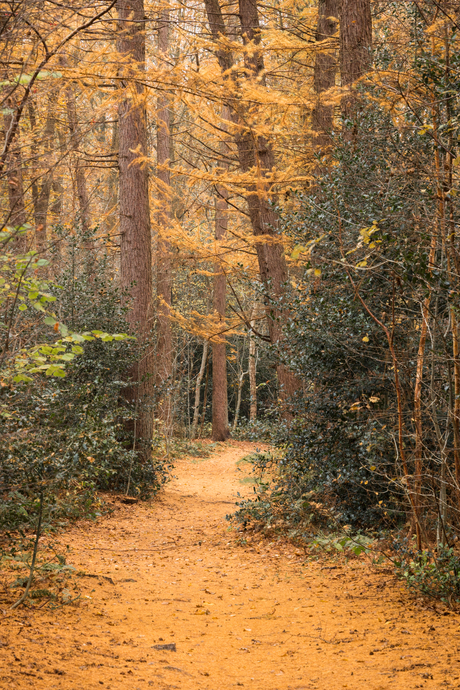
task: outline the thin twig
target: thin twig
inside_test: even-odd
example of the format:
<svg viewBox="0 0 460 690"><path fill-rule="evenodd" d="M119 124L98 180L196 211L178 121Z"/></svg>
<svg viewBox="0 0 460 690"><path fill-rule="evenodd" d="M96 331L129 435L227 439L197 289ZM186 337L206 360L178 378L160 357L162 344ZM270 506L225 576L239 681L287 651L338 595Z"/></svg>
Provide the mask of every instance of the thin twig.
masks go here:
<svg viewBox="0 0 460 690"><path fill-rule="evenodd" d="M26 588L22 596L11 606L11 610L15 609L21 605L26 599L28 595L33 578L38 547L39 540L41 533L41 528L43 512L43 488L40 493L40 499L38 521L36 531L36 535L32 559L30 567L29 577L27 583Z"/></svg>

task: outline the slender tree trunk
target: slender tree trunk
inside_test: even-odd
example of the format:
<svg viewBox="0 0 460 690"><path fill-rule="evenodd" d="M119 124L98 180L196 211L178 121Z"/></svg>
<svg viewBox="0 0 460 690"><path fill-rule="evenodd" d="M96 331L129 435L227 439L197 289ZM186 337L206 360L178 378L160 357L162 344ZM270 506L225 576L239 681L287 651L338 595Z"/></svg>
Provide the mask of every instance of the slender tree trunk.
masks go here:
<svg viewBox="0 0 460 690"><path fill-rule="evenodd" d="M84 245L90 259L94 251L94 244L90 236L91 221L89 197L87 188L85 172L82 165L80 147L82 136L80 125L77 114L77 108L74 88L70 85L65 90L65 99L68 125L70 136L70 149L72 153L76 192L78 200L79 216L82 230L87 238ZM65 64L67 59L62 56L61 61Z"/></svg>
<svg viewBox="0 0 460 690"><path fill-rule="evenodd" d="M64 190L62 173L59 169L54 175L52 183L52 188L53 200L50 206L50 221L51 225L58 228L62 227L63 217L63 204ZM59 274L63 258L63 237L58 233L54 233L52 240L52 245L53 259L50 266L50 273L55 277Z"/></svg>
<svg viewBox="0 0 460 690"><path fill-rule="evenodd" d="M226 74L230 99L230 112L241 171L258 176L255 182L247 185L246 199L251 223L254 236L260 238L256 245L260 275L266 291L267 301L266 305L271 343L281 349L283 338L282 328L286 320L286 313L272 304L272 299L276 302L285 295L288 275L283 247L278 232L278 218L270 202L271 198L270 184L268 178L275 166L274 152L270 141L247 125L248 107L243 99L238 105L238 84L231 75L234 62L231 52L227 48L219 47L219 42L216 53L222 72ZM265 85L264 66L261 49L261 35L256 0L239 0L239 16L241 33L244 45L249 48L244 54L245 78ZM208 20L213 37L216 42L227 35L219 0L205 0ZM281 398L289 397L299 387L299 382L284 365L278 365L277 370ZM255 107L251 107L251 114L253 117Z"/></svg>
<svg viewBox="0 0 460 690"><path fill-rule="evenodd" d="M56 93L52 92L49 97L47 117L42 135L43 149L43 154L39 155L37 121L34 104L30 100L28 108L33 137L32 153L34 158L34 166L32 186L32 193L34 209L34 219L36 231L36 248L40 253L44 253L47 243L47 222L50 196L53 182L52 154L55 131L55 121L54 112Z"/></svg>
<svg viewBox="0 0 460 690"><path fill-rule="evenodd" d="M53 180L52 186L52 190L55 196L52 204L50 208L50 211L53 217L53 224L59 224L62 222L63 204L64 187L62 181L62 174L59 174L56 179Z"/></svg>
<svg viewBox="0 0 460 690"><path fill-rule="evenodd" d="M250 394L250 421L255 421L257 417L257 385L256 380L257 358L257 348L256 337L252 331L249 335L249 356L248 365ZM254 305L252 317L250 324L253 329L255 327L258 310L258 305L257 303Z"/></svg>
<svg viewBox="0 0 460 690"><path fill-rule="evenodd" d="M226 441L230 435L228 420L227 368L226 363L226 342L224 337L219 336L219 340L212 341L212 379L213 383L212 400L212 437L214 441ZM215 260L214 269L213 309L220 321L224 321L226 306L226 277L219 262ZM225 237L227 228L227 202L222 198L217 198L216 203L215 232L217 243Z"/></svg>
<svg viewBox="0 0 460 690"><path fill-rule="evenodd" d="M336 48L331 40L337 30L341 0L319 0L318 7L318 21L315 39L319 43L327 42L326 47L321 46L315 56L314 73L314 88L317 99L312 115L312 129L316 132L315 143L318 147L323 148L331 143L329 134L333 127L333 106L323 104L320 96L335 85L337 66Z"/></svg>
<svg viewBox="0 0 460 690"><path fill-rule="evenodd" d="M107 247L113 250L118 242L119 232L119 201L118 197L119 189L119 170L118 166L119 144L119 139L118 120L116 119L111 123L112 127L110 149L113 163L108 176L107 193L105 205L105 215L104 228L106 236ZM115 250L109 253L110 261L109 272L113 278L118 272L119 266L118 262L119 256Z"/></svg>
<svg viewBox="0 0 460 690"><path fill-rule="evenodd" d="M208 355L208 349L209 345L206 339L203 344L202 359L195 386L195 390L194 411L193 419L191 431L191 439L195 438L199 420L200 402L201 386L206 366Z"/></svg>
<svg viewBox="0 0 460 690"><path fill-rule="evenodd" d="M422 403L422 389L425 359L425 350L428 331L428 323L430 310L431 294L431 289L429 293L422 303L422 319L417 357L416 374L414 392L414 419L415 429L414 470L414 502L417 512L417 522L421 526L421 505L423 461L423 426ZM437 246L438 228L434 227L432 235L428 267L430 274L434 266Z"/></svg>
<svg viewBox="0 0 460 690"><path fill-rule="evenodd" d="M204 392L203 407L201 421L200 431L199 436L202 437L203 435L203 430L206 416L207 404L208 387L209 379L209 359L207 359L206 366L206 370L205 383Z"/></svg>
<svg viewBox="0 0 460 690"><path fill-rule="evenodd" d="M114 166L110 171L108 184L106 214L107 212L106 225L107 231L110 236L114 232L118 222L118 190L119 182L118 169ZM119 143L118 126L118 122L116 121L112 123L112 129L111 152L114 157L118 157Z"/></svg>
<svg viewBox="0 0 460 690"><path fill-rule="evenodd" d="M169 165L171 145L170 127L171 123L170 101L167 95L162 93L158 98L157 123L157 170L159 210L157 216L158 222L157 249L156 261L157 267L156 273L157 279L157 317L158 329L157 352L157 384L161 391L159 414L168 433L172 422L171 415L172 411L171 398L171 393L165 389L170 381L173 371L172 332L170 316L170 311L172 295L172 276L171 267L170 244L167 238L171 227L172 214L171 199L171 187ZM167 58L169 47L169 27L170 15L169 10L161 10L158 36L158 46L160 54Z"/></svg>
<svg viewBox="0 0 460 690"><path fill-rule="evenodd" d="M370 0L342 0L342 8L340 20L340 56L341 82L342 86L351 88L354 82L361 77L372 67L372 20ZM356 99L351 94L342 98L342 113L344 117L349 118L353 117L356 107Z"/></svg>
<svg viewBox="0 0 460 690"><path fill-rule="evenodd" d="M275 167L275 159L272 145L266 138L249 131L245 126L237 139L238 150L241 168L246 172L251 169L259 171L259 178L247 198L253 231L255 236L268 235L274 238L279 238L278 217L270 203L271 199L266 178ZM252 79L266 86L261 45L261 34L257 4L257 0L239 0L239 16L243 41L246 46L252 45L253 49L245 52L244 62L246 70ZM260 274L268 296L272 295L277 301L286 295L288 275L282 242L261 242L256 245ZM287 315L283 310L268 304L268 323L271 342L281 348L284 339L282 331ZM277 371L281 399L286 399L293 395L301 384L284 364L278 364Z"/></svg>
<svg viewBox="0 0 460 690"><path fill-rule="evenodd" d="M454 218L454 209L452 197L450 193L453 186L454 143L453 139L454 133L449 131L449 152L444 153L443 175L441 172L441 146L435 146L435 157L436 175L438 182L438 209L446 240L446 251L449 280L453 288L458 288L460 265L458 251L458 241L456 225ZM454 368L454 387L455 391L452 420L454 435L454 456L457 499L460 500L460 346L458 313L455 307L450 305ZM449 31L445 26L445 75L447 80L451 63ZM439 139L439 109L433 101L432 106L433 132L437 143ZM453 109L449 99L446 101L446 118L449 123L453 115ZM432 40L432 54L435 54L435 40L433 35ZM451 27L454 34L455 29Z"/></svg>
<svg viewBox="0 0 460 690"><path fill-rule="evenodd" d="M89 197L87 189L85 173L81 163L79 150L81 138L81 133L77 118L75 96L72 87L66 88L66 101L68 124L71 137L71 148L73 152L75 178L79 209L79 216L83 232L88 233L91 224L90 220Z"/></svg>
<svg viewBox="0 0 460 690"><path fill-rule="evenodd" d="M118 108L119 130L119 171L120 175L119 192L120 233L121 237L120 258L121 288L130 292L131 308L127 317L132 331L136 333L143 352L138 362L131 369L130 378L134 385L129 391L128 398L134 403L137 410L136 437L143 441L143 456L146 461L150 456L150 445L153 434L153 421L152 402L154 390L153 381L153 357L148 339L152 330L153 306L151 238L148 184L148 167L135 161L141 155L147 155L147 128L145 104L145 92L142 80L145 69L145 16L143 0L117 0L117 9L119 18L117 48L120 55L122 83L123 90Z"/></svg>
<svg viewBox="0 0 460 690"><path fill-rule="evenodd" d="M214 441L226 441L230 435L228 420L228 403L227 380L226 351L226 339L220 336L218 341L212 341L212 374L213 380L212 403L212 437ZM214 262L213 307L220 323L225 321L226 303L226 276L218 259L219 249L219 243L227 236L228 220L228 191L219 185L216 189L215 204L215 222L216 258ZM226 142L220 145L223 156L222 166L224 171L228 167L225 162ZM229 115L228 108L224 108L223 119L228 121Z"/></svg>
<svg viewBox="0 0 460 690"><path fill-rule="evenodd" d="M64 209L64 182L62 166L58 164L53 172L51 201L50 206L50 221L52 226L62 228ZM59 272L62 264L63 256L63 237L55 234L53 238L53 260L50 268L55 277ZM56 132L58 143L57 153L60 160L66 150L65 137L60 127L58 125Z"/></svg>
<svg viewBox="0 0 460 690"><path fill-rule="evenodd" d="M5 224L10 227L17 228L25 225L27 221L27 217L24 198L23 175L23 167L19 135L17 135L14 144L11 148L7 161L7 176L9 209ZM14 249L20 252L25 250L27 243L23 234L14 237L13 244ZM8 132L13 119L13 113L7 112L4 116L4 126L5 132Z"/></svg>
<svg viewBox="0 0 460 690"><path fill-rule="evenodd" d="M452 181L452 162L450 153L444 153L438 143L440 134L440 112L433 93L431 113L433 125L433 134L436 144L434 148L434 157L437 192L437 220L446 249L447 269L450 284L454 287L458 279L458 259L456 251L456 240L455 225L451 225L446 213L446 192L450 192ZM454 383L453 408L451 413L454 441L453 453L454 457L455 479L458 501L460 496L460 347L459 326L457 312L454 306L450 304L450 323L451 327ZM431 53L435 54L435 40L432 36L431 43ZM446 51L448 56L447 44Z"/></svg>
<svg viewBox="0 0 460 690"><path fill-rule="evenodd" d="M243 342L242 353L238 368L238 384L237 397L236 401L234 418L232 428L232 432L235 432L238 424L240 412L242 396L242 392L244 383L244 379L248 371L244 371L243 367L244 353L245 348L244 345L244 340Z"/></svg>
<svg viewBox="0 0 460 690"><path fill-rule="evenodd" d="M247 372L241 371L238 380L238 384L237 399L235 409L235 414L232 427L232 432L234 433L236 431L239 419L240 409L241 408L242 392L244 382L244 378Z"/></svg>

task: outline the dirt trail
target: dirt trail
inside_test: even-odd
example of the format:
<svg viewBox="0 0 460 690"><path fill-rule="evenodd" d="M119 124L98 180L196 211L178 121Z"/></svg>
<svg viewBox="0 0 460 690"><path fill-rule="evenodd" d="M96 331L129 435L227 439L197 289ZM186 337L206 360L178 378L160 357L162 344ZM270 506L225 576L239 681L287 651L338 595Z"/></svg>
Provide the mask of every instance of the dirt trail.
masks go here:
<svg viewBox="0 0 460 690"><path fill-rule="evenodd" d="M224 515L232 510L237 492L250 490L240 459L252 450L254 445L235 442L224 445L210 459L185 459L176 464L177 477L159 498L148 504L127 505L95 525L74 526L61 540L71 545L70 563L99 578L81 577L84 601L78 608L69 606L57 611L3 611L0 632L0 688L143 690L147 688L223 690L240 686L253 690L350 689L460 688L460 618L416 608L399 585L387 584L392 576L377 574L358 561L346 566L305 562L300 551L291 546L256 540L242 547L229 529Z"/></svg>

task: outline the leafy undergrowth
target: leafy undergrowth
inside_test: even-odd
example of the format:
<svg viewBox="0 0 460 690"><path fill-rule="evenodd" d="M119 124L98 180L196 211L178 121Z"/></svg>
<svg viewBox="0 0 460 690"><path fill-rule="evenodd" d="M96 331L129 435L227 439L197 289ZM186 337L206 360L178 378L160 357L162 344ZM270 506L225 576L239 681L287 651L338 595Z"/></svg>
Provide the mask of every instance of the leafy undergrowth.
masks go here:
<svg viewBox="0 0 460 690"><path fill-rule="evenodd" d="M175 439L174 444L174 458L181 458L187 456L195 458L200 458L204 459L209 457L219 448L221 444L218 442L211 442L207 439L201 439L192 441L188 440Z"/></svg>
<svg viewBox="0 0 460 690"><path fill-rule="evenodd" d="M333 508L317 500L313 490L293 497L294 491L286 489L286 484L289 480L283 472L280 453L273 450L257 452L244 458L245 462L251 465L254 482L252 498L245 498L238 503L238 510L227 518L235 524L239 524L245 529L262 532L265 536L282 534L294 540L307 542L317 534L319 528L330 530L337 527L337 515Z"/></svg>
<svg viewBox="0 0 460 690"><path fill-rule="evenodd" d="M242 461L253 466L253 498L245 498L238 503L238 511L226 517L242 532L240 543L246 546L249 534L262 535L267 539L288 540L304 549L308 558L320 558L322 554L345 559L367 557L374 566L390 566L396 577L403 581L413 596L442 602L451 608L457 609L460 604L460 555L454 546L439 545L431 550L416 551L398 532L362 530L342 523L338 512L333 505L322 502L313 491L302 494L292 501L293 489L286 491L286 476L279 478L283 471L279 453L271 451L246 456Z"/></svg>
<svg viewBox="0 0 460 690"><path fill-rule="evenodd" d="M67 563L67 556L61 553L50 544L40 548L34 569L27 600L23 602L25 606L54 608L65 605L75 605L82 598L76 577L77 573L76 569ZM25 539L8 548L6 544L2 545L0 553L0 587L5 590L15 591L17 601L23 595L29 579L33 554L33 543L31 539Z"/></svg>
<svg viewBox="0 0 460 690"><path fill-rule="evenodd" d="M76 520L96 520L102 516L116 512L120 505L119 501L136 501L117 492L96 492L93 487L75 484L72 491L58 492L43 492L42 501L34 495L28 496L15 491L4 497L1 507L3 514L9 518L9 526L0 533L0 586L8 590L17 590L17 601L24 592L31 576L31 581L24 606L55 608L64 605L76 605L81 596L77 577L88 575L67 564L67 556L52 545L52 535L61 532ZM152 455L152 468L159 467L170 476L174 461L186 456L199 459L209 458L220 444L205 440L189 441L175 439L167 443L158 443ZM39 545L37 558L31 570L35 542L38 538ZM31 532L36 522L40 524L39 534ZM145 492L139 499L148 497ZM36 519L41 512L41 520Z"/></svg>
<svg viewBox="0 0 460 690"><path fill-rule="evenodd" d="M267 413L266 416L260 419L252 420L242 420L237 427L232 433L232 437L238 440L256 442L271 442L274 436L275 427L273 421Z"/></svg>
<svg viewBox="0 0 460 690"><path fill-rule="evenodd" d="M282 539L267 539L259 532L229 530L223 516L238 490L247 495L251 489L241 482L248 467L249 444L231 442L201 463L190 457L177 461L176 476L166 487L161 500L122 505L96 524L77 524L54 540L62 552L70 544L68 560L75 568L74 579L82 595L71 605L63 606L64 591L57 592L58 599L29 599L27 608L8 610L23 588L11 588L1 596L2 628L0 654L8 688L48 690L50 683L61 690L101 686L115 688L181 685L182 690L194 690L198 687L231 690L237 686L278 690L309 685L320 690L340 690L345 686L379 690L389 668L398 688L425 687L423 679L446 679L454 687L457 671L451 660L456 658L457 616L437 617L447 607L418 605L405 594L383 567L380 572L354 553L348 563L333 544L324 544L305 559L305 551ZM32 590L53 590L54 575L45 574ZM8 584L27 572L24 568L14 571ZM76 593L66 582L57 585ZM247 538L247 545L238 545L239 538ZM47 540L43 540L40 555L44 553Z"/></svg>
<svg viewBox="0 0 460 690"><path fill-rule="evenodd" d="M285 486L279 480L280 454L272 449L268 451L259 451L242 459L240 463L252 465L253 475L253 498L245 498L238 503L238 511L226 517L242 532L241 543L246 544L248 534L260 535L269 540L288 540L294 544L303 548L307 557L315 559L334 556L354 559L364 555L375 559L373 549L375 542L375 536L353 529L348 525L341 525L333 508L317 500L313 491L303 494L295 500L291 501L291 494L285 491Z"/></svg>
<svg viewBox="0 0 460 690"><path fill-rule="evenodd" d="M440 545L435 549L418 552L397 544L397 556L393 562L397 577L401 579L414 594L421 594L428 598L440 600L451 607L457 607L460 603L460 555L452 546Z"/></svg>
<svg viewBox="0 0 460 690"><path fill-rule="evenodd" d="M5 537L15 534L19 536L34 528L37 518L40 489L44 490L43 532L57 532L77 519L90 519L95 520L105 513L111 511L111 498L126 494L126 486L105 478L111 477L118 471L123 478L127 479L131 471L131 482L129 495L142 500L154 495L169 479L174 467L174 461L187 455L197 458L207 458L215 449L218 444L210 443L205 440L191 441L176 439L167 442L159 438L156 442L152 455L152 461L149 468L143 468L141 477L138 463L129 464L130 456L125 454L125 467L117 467L112 454L105 458L101 453L95 453L86 464L83 474L67 482L61 476L51 477L52 457L46 469L48 478L2 492L0 503L0 543L2 533Z"/></svg>

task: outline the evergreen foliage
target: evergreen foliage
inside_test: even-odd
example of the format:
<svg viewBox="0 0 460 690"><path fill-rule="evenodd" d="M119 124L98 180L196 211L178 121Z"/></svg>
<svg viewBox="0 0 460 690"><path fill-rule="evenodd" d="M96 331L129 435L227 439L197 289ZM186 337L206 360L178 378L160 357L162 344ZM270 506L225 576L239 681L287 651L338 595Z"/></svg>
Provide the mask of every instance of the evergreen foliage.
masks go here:
<svg viewBox="0 0 460 690"><path fill-rule="evenodd" d="M138 345L135 340L124 338L117 340L107 336L104 340L96 338L83 343L77 356L65 365L62 376L34 376L24 383L4 380L0 389L1 415L0 479L2 496L0 515L0 528L15 529L29 525L37 508L39 491L44 491L44 524L52 525L72 516L91 514L99 510L95 492L110 490L144 497L156 492L167 478L167 463L153 458L147 465L141 462L133 447L132 428L137 412L123 398L126 371L136 356ZM53 306L61 321L69 325L70 332L86 333L91 331L124 333L127 327L120 289L110 278L106 255L88 265L86 261L78 258L81 242L86 239L78 233L71 243L69 266L52 282L47 282L47 294L54 297ZM27 333L27 340L50 339L49 330L42 321L30 320L16 307L15 328Z"/></svg>

